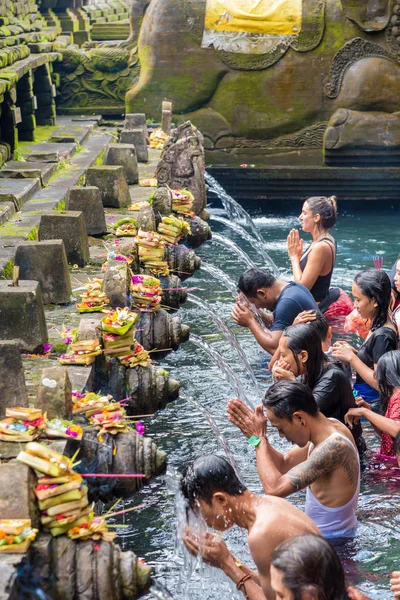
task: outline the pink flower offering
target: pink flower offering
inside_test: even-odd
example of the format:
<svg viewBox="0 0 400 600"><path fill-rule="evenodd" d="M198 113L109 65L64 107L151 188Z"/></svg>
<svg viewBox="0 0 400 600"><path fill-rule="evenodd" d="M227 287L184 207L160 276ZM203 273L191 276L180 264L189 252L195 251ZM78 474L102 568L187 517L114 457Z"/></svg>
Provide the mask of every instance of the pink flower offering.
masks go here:
<svg viewBox="0 0 400 600"><path fill-rule="evenodd" d="M145 428L142 422L140 421L136 423L136 430L139 435L144 435L145 431Z"/></svg>

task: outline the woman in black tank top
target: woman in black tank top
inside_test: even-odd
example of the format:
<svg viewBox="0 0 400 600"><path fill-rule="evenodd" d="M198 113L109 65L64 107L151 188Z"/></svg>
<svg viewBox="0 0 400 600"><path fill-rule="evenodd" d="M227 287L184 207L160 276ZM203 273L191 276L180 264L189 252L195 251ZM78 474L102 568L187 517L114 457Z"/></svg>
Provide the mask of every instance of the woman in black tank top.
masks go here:
<svg viewBox="0 0 400 600"><path fill-rule="evenodd" d="M328 316L339 316L349 314L353 308L350 297L338 288L330 289L330 284L336 257L336 243L330 232L331 228L336 224L337 209L336 198L333 196L329 198L323 197L310 197L304 204L299 218L303 231L312 235L313 241L303 255L303 241L300 237L298 230L292 229L288 236L288 252L292 267L294 282L302 284L310 290L321 310Z"/></svg>

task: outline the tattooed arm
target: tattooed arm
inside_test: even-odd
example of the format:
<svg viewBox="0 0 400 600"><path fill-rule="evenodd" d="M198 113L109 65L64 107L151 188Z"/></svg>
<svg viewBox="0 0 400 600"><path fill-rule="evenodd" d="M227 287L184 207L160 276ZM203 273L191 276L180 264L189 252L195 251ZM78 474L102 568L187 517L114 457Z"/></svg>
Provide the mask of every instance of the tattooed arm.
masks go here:
<svg viewBox="0 0 400 600"><path fill-rule="evenodd" d="M283 474L276 468L272 457L268 441L264 439L257 447L257 456L263 454L263 468L258 470L265 493L281 497L285 497L312 484L321 477L340 467L344 468L352 485L357 483L359 466L355 451L353 451L349 443L340 436L336 435L329 438L316 447L308 458L290 469L287 473Z"/></svg>

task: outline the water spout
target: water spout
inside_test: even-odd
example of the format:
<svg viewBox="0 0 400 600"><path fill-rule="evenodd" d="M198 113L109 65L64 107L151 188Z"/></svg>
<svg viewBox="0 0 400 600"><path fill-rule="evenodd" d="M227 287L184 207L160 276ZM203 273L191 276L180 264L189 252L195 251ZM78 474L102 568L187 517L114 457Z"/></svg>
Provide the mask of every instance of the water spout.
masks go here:
<svg viewBox="0 0 400 600"><path fill-rule="evenodd" d="M254 387L255 394L260 397L261 394L258 383L251 366L242 348L231 330L224 322L213 308L206 302L190 292L188 299L188 301L195 304L207 312L213 320L219 330L224 334L231 345L238 353L245 367Z"/></svg>
<svg viewBox="0 0 400 600"><path fill-rule="evenodd" d="M262 235L254 222L246 210L235 200L229 195L213 176L206 172L205 175L205 179L211 191L217 194L221 201L228 216L233 219L237 218L244 219L259 242L263 243L264 241Z"/></svg>
<svg viewBox="0 0 400 600"><path fill-rule="evenodd" d="M222 217L214 215L211 215L211 219L215 221L219 222L230 228L241 236L245 240L250 243L253 248L259 253L276 276L279 272L279 269L263 246L263 244L256 240L240 225L234 221L231 221Z"/></svg>
<svg viewBox="0 0 400 600"><path fill-rule="evenodd" d="M236 243L229 239L224 237L217 233L213 233L212 237L211 242L215 242L228 248L235 254L240 258L241 258L248 268L255 268L256 266L254 262L250 258L245 251L240 248Z"/></svg>
<svg viewBox="0 0 400 600"><path fill-rule="evenodd" d="M190 342L194 343L198 347L205 351L205 353L213 358L218 367L224 374L228 382L232 388L236 396L248 405L253 406L249 400L241 382L233 370L217 350L216 350L201 337L191 333L190 338Z"/></svg>
<svg viewBox="0 0 400 600"><path fill-rule="evenodd" d="M201 268L202 270L207 272L213 277L223 284L224 284L226 288L230 291L233 297L236 297L237 293L237 285L230 276L221 269L210 263L208 263L203 260Z"/></svg>

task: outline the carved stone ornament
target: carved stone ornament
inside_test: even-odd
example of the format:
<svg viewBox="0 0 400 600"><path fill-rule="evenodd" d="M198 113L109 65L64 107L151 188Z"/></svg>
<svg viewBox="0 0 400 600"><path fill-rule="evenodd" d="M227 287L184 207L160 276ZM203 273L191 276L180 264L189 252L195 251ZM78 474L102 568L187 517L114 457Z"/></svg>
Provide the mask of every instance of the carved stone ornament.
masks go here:
<svg viewBox="0 0 400 600"><path fill-rule="evenodd" d="M317 47L322 39L325 27L325 10L326 0L303 0L302 30L298 35L275 35L265 36L269 42L268 52L261 54L245 54L216 50L217 55L226 65L235 70L264 70L279 61L290 48L299 52L309 51ZM201 45L203 36L206 4L204 0L200 9L198 0L180 0L188 25L188 29L199 45ZM258 34L253 34L252 37L256 40Z"/></svg>
<svg viewBox="0 0 400 600"><path fill-rule="evenodd" d="M334 57L330 70L328 81L325 86L325 94L330 98L335 98L339 95L341 87L346 71L355 63L360 60L373 57L384 58L396 64L400 64L400 57L390 51L375 43L366 40L362 38L355 38L343 46Z"/></svg>
<svg viewBox="0 0 400 600"><path fill-rule="evenodd" d="M173 130L170 138L165 145L161 158L156 171L156 175L159 186L167 186L173 189L187 189L192 192L194 199L194 204L193 209L197 214L206 206L206 193L204 175L205 164L204 153L204 140L202 134L195 128L189 120Z"/></svg>

